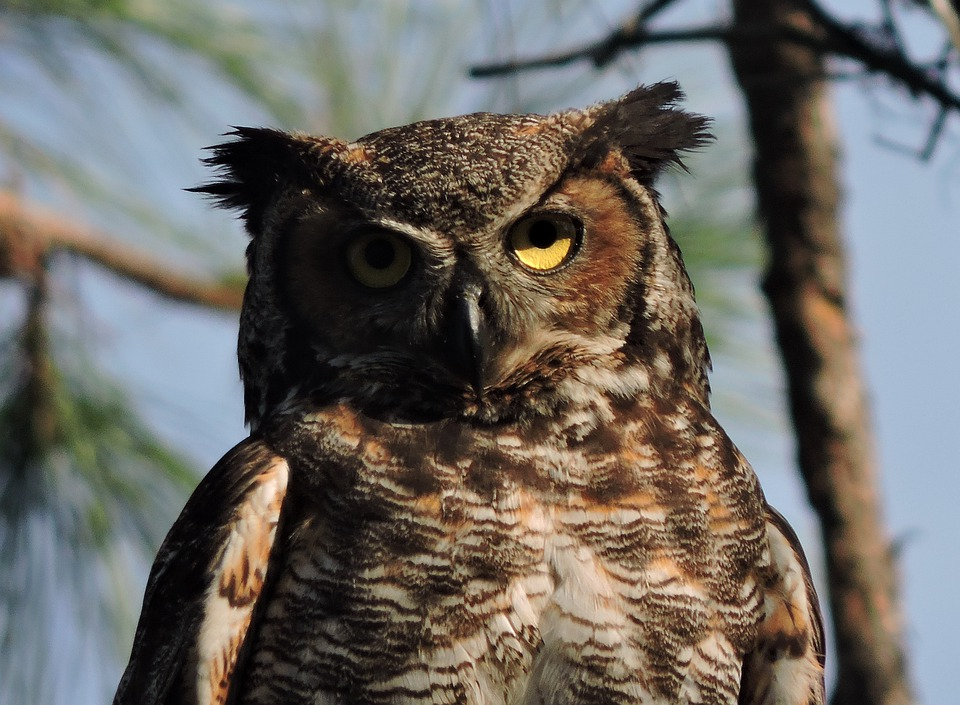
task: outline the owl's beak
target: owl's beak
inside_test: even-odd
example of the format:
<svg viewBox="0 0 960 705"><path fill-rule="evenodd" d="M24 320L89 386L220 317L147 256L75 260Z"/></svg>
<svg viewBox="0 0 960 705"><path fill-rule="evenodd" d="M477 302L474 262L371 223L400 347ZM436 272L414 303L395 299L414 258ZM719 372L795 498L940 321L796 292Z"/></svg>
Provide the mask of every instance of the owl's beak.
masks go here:
<svg viewBox="0 0 960 705"><path fill-rule="evenodd" d="M470 383L478 395L482 392L485 360L484 327L483 315L479 305L481 290L478 285L472 283L464 286L459 295L454 299L448 312L445 328L446 332L445 340L447 351L456 372L462 374Z"/></svg>

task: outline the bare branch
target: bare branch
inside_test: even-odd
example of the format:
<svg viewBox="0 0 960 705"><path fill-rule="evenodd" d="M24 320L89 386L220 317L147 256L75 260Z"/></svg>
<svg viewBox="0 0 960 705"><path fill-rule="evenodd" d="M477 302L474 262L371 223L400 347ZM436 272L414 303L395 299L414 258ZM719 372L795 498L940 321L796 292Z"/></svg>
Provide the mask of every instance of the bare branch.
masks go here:
<svg viewBox="0 0 960 705"><path fill-rule="evenodd" d="M638 12L633 21L637 23L644 23L654 17L661 12L677 2L677 0L651 0L650 4L645 4Z"/></svg>
<svg viewBox="0 0 960 705"><path fill-rule="evenodd" d="M930 159L941 136L945 126L948 113L947 109L941 109L929 132L926 144L919 154L919 158L924 162Z"/></svg>
<svg viewBox="0 0 960 705"><path fill-rule="evenodd" d="M708 25L684 29L648 31L645 26L629 23L618 28L605 38L565 52L528 59L478 65L469 69L472 77L491 77L526 70L557 67L587 59L597 66L605 65L617 54L625 50L655 44L708 41L737 42L750 42L760 40L781 40L790 41L823 52L831 50L821 34L792 27Z"/></svg>
<svg viewBox="0 0 960 705"><path fill-rule="evenodd" d="M651 44L673 42L725 40L729 29L721 26L708 26L694 29L649 32L641 25L628 24L620 27L602 40L584 45L561 53L536 58L477 65L470 68L470 76L478 78L492 77L526 70L557 67L584 60L589 60L596 66L603 66L623 50Z"/></svg>
<svg viewBox="0 0 960 705"><path fill-rule="evenodd" d="M944 108L960 111L960 96L951 90L941 76L931 74L918 67L896 47L885 47L876 42L872 42L828 13L814 0L800 0L813 21L827 34L829 50L833 54L856 60L873 72L882 74L900 83L914 96L927 95L936 101Z"/></svg>
<svg viewBox="0 0 960 705"><path fill-rule="evenodd" d="M801 4L815 22L810 29L753 25L711 25L686 29L648 30L645 23L633 18L602 39L556 54L504 62L475 65L469 70L472 77L491 77L528 70L558 67L581 61L589 61L598 67L607 64L622 51L656 44L707 41L720 41L729 45L760 40L791 42L814 50L822 55L831 55L851 59L860 63L870 72L884 75L898 83L915 96L928 96L947 110L960 112L960 95L949 88L942 71L929 71L915 64L894 41L891 46L870 38L836 19L812 0L803 0Z"/></svg>
<svg viewBox="0 0 960 705"><path fill-rule="evenodd" d="M115 241L107 235L78 225L39 207L25 204L12 194L0 192L0 277L17 277L36 281L42 274L45 258L57 252L71 252L100 265L117 275L142 286L166 298L218 310L237 311L242 302L242 287L178 274L175 267L158 260L149 253Z"/></svg>

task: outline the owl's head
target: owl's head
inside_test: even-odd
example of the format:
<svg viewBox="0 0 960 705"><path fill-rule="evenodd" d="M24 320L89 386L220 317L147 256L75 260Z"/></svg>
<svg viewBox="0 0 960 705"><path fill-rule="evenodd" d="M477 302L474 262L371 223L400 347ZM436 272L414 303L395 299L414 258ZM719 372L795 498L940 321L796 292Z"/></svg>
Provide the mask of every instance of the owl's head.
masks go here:
<svg viewBox="0 0 960 705"><path fill-rule="evenodd" d="M241 318L239 353L248 421L255 430L266 417L295 401L346 402L370 414L402 420L460 417L486 424L549 415L561 408L596 407L654 392L691 394L706 403L708 357L690 283L652 186L658 173L707 139L707 119L677 109L682 94L674 83L638 88L619 100L545 116L478 114L428 121L376 132L352 142L265 129L240 128L206 160L221 171L223 179L199 188L227 207L240 209L252 240L247 252L250 277Z"/></svg>

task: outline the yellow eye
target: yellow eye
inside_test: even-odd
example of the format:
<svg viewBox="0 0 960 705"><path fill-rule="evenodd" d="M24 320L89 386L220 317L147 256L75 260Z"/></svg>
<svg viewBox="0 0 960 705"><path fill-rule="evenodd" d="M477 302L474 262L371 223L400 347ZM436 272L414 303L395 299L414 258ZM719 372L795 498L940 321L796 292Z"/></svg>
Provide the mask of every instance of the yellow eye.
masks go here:
<svg viewBox="0 0 960 705"><path fill-rule="evenodd" d="M508 244L516 258L526 267L537 272L548 272L556 269L570 260L576 253L580 238L581 224L570 216L559 213L542 213L526 217L514 224L509 234Z"/></svg>
<svg viewBox="0 0 960 705"><path fill-rule="evenodd" d="M356 238L347 248L347 264L352 275L359 283L371 288L384 288L392 286L401 281L409 270L412 258L411 247L404 239L388 231L374 231L365 233Z"/></svg>

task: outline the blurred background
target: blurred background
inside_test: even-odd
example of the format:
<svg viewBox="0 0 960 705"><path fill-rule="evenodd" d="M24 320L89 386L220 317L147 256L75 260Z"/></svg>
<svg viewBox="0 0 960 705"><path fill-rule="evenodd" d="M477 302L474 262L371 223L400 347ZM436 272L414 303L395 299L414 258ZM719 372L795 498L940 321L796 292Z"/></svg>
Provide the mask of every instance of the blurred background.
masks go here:
<svg viewBox="0 0 960 705"><path fill-rule="evenodd" d="M687 93L686 109L715 117L716 144L687 160L692 174L670 173L661 184L672 227L696 284L714 360L714 412L755 467L770 501L796 526L814 567L824 602L829 598L818 525L798 474L784 379L768 309L759 286L767 251L755 217L751 138L744 102L723 43L663 41L615 52L608 61L579 61L485 78L471 77L471 66L551 55L608 38L647 11L651 30L724 26L732 17L727 2L699 0L383 1L314 0L0 0L0 705L106 702L111 698L130 648L148 570L162 538L200 477L246 433L235 356L237 313L246 239L238 222L184 189L209 179L198 159L233 125L268 125L348 138L419 119L476 111L543 112L617 97L638 84L676 78ZM843 234L852 312L873 420L883 515L902 582L905 652L917 701L954 703L960 552L957 547L960 480L955 441L960 423L960 312L958 211L960 152L955 109L854 62L831 59L829 99L839 153ZM931 9L936 3L835 0L818 5L882 45L892 17L896 43L925 71L957 89L950 23Z"/></svg>

